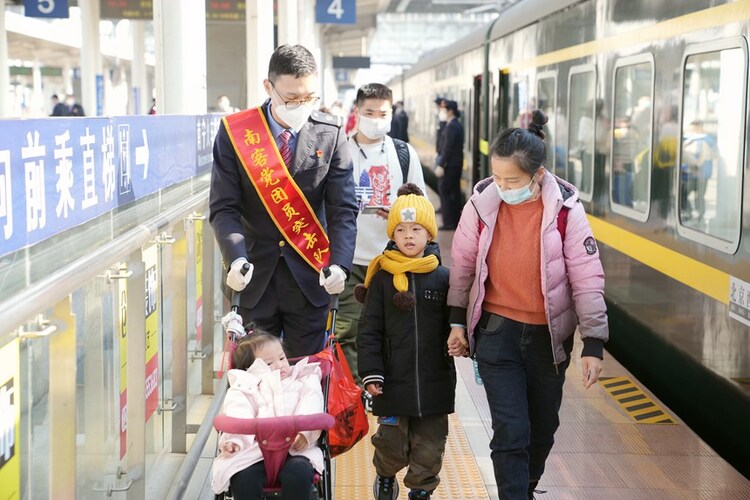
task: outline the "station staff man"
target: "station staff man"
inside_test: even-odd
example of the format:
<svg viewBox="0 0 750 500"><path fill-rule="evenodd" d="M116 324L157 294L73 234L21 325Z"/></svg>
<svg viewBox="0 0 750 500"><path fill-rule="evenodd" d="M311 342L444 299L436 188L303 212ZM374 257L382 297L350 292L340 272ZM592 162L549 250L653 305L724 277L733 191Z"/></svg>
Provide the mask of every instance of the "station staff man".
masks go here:
<svg viewBox="0 0 750 500"><path fill-rule="evenodd" d="M294 357L312 354L323 347L329 295L342 292L351 265L356 238L357 207L352 174L352 164L341 119L312 110L320 98L316 96L318 85L317 65L312 54L301 45L283 45L272 54L267 78L263 83L269 98L262 105L224 117L215 141L209 206L211 223L227 269L226 285L241 293L239 312L245 323L252 321L262 329L284 337L288 356ZM250 263L250 271L243 275L241 269L245 263ZM325 277L322 269L330 266L330 275Z"/></svg>

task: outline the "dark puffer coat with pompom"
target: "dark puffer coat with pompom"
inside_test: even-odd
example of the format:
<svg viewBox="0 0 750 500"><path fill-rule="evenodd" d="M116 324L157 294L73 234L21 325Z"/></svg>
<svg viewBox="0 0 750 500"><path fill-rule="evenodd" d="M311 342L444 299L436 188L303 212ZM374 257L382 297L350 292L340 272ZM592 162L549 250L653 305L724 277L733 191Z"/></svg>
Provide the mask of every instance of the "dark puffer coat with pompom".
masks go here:
<svg viewBox="0 0 750 500"><path fill-rule="evenodd" d="M364 384L375 382L383 382L383 394L373 398L373 414L380 416L427 416L453 413L454 407L456 375L453 358L447 354L447 340L450 329L449 322L449 309L446 302L449 279L449 269L439 266L430 273L407 273L409 288L416 298L416 307L410 311L399 310L393 302L393 298L397 291L393 285L393 276L382 269L374 276L367 290L357 336L358 370ZM433 254L439 258L439 246L432 241L425 249L425 256Z"/></svg>

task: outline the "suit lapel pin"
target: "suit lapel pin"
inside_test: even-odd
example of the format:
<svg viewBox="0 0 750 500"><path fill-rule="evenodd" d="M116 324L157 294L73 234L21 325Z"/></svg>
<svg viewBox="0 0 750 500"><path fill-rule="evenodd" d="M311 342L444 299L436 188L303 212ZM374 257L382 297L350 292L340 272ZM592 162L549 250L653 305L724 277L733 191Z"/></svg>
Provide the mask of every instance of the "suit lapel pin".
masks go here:
<svg viewBox="0 0 750 500"><path fill-rule="evenodd" d="M315 151L316 157L321 158L323 155L324 154L322 150L319 149Z"/></svg>

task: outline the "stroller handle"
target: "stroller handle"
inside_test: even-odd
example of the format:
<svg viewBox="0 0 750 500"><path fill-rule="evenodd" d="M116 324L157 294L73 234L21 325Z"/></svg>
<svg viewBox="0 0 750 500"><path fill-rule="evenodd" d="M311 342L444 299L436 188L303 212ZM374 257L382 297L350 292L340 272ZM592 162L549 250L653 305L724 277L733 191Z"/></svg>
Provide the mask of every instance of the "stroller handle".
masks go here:
<svg viewBox="0 0 750 500"><path fill-rule="evenodd" d="M331 295L329 308L333 312L337 311L339 307L339 294ZM330 267L326 266L321 269L324 277L328 278L331 274Z"/></svg>
<svg viewBox="0 0 750 500"><path fill-rule="evenodd" d="M335 421L334 417L327 413L319 413L315 414L260 418L237 418L224 415L217 415L213 421L214 427L221 432L264 436L274 432L287 432L292 435L303 431L322 430L331 428Z"/></svg>
<svg viewBox="0 0 750 500"><path fill-rule="evenodd" d="M240 302L240 296L241 292L239 292L232 290L231 299L230 301L231 305L231 310L237 312ZM240 271L244 277L250 269L250 264L247 262L245 262L242 267Z"/></svg>

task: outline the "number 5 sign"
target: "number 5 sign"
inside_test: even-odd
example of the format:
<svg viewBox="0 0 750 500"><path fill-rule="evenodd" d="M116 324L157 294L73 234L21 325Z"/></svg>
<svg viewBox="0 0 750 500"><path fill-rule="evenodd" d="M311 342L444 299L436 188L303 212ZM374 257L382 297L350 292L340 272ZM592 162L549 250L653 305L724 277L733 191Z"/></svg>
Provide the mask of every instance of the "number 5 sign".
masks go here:
<svg viewBox="0 0 750 500"><path fill-rule="evenodd" d="M320 24L356 24L356 7L355 0L316 0L316 22Z"/></svg>
<svg viewBox="0 0 750 500"><path fill-rule="evenodd" d="M24 0L25 13L25 17L65 18L69 17L68 0Z"/></svg>

